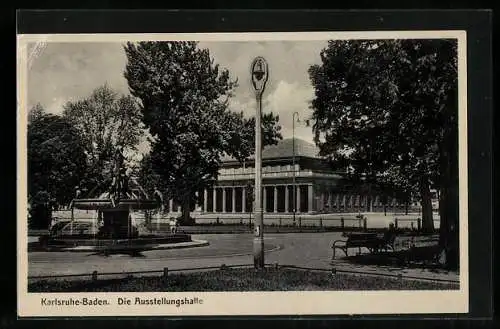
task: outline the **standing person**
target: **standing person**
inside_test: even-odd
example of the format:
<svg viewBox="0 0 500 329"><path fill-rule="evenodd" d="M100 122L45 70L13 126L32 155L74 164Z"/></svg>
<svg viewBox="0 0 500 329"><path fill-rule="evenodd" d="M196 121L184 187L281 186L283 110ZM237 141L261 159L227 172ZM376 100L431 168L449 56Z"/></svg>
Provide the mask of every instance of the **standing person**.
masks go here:
<svg viewBox="0 0 500 329"><path fill-rule="evenodd" d="M171 218L170 216L170 221L169 223L171 234L175 234L177 229L177 223L176 218L172 216Z"/></svg>

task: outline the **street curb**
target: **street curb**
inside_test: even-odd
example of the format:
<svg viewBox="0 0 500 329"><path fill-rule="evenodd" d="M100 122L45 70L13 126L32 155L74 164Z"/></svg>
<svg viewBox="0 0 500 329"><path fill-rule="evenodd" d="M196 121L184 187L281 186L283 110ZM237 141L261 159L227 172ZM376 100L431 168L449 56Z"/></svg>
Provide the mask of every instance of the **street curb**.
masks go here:
<svg viewBox="0 0 500 329"><path fill-rule="evenodd" d="M157 250L178 249L195 247L199 247L208 246L209 242L205 240L193 240L190 242L184 242L180 243L168 244L156 245L156 246L151 249L153 250Z"/></svg>

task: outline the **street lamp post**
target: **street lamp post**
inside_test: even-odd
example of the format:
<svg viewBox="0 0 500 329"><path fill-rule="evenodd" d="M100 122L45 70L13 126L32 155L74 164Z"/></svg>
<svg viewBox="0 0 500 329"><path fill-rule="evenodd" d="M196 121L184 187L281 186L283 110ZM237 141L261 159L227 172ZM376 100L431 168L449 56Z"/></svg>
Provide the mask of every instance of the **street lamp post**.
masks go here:
<svg viewBox="0 0 500 329"><path fill-rule="evenodd" d="M267 63L263 57L256 57L251 64L251 81L255 92L257 104L256 108L255 133L255 177L254 200L254 239L253 244L254 248L254 264L255 268L262 269L264 268L264 253L263 220L262 197L261 199L262 189L262 134L261 130L262 102L262 96L268 77L268 67Z"/></svg>
<svg viewBox="0 0 500 329"><path fill-rule="evenodd" d="M297 200L296 192L297 194L296 187L296 180L295 159L295 122L299 120L298 115L299 117L299 112L294 112L292 116L292 167L293 169L292 174L293 200L293 223L295 226L296 220L296 198ZM294 118L297 116L297 119Z"/></svg>

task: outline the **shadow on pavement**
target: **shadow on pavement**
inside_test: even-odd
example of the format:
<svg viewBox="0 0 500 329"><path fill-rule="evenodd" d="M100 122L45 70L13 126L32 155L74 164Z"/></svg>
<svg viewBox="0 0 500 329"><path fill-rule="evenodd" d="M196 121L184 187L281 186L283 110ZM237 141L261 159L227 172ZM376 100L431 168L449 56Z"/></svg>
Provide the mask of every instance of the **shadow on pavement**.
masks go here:
<svg viewBox="0 0 500 329"><path fill-rule="evenodd" d="M106 251L101 251L90 254L86 256L96 255L106 257L108 257L112 255L124 255L129 256L133 258L142 258L146 257L141 251L137 250L108 250Z"/></svg>
<svg viewBox="0 0 500 329"><path fill-rule="evenodd" d="M405 268L410 269L425 269L434 272L447 272L443 265L439 263L438 258L440 250L438 246L428 246L424 247L416 247L405 250L370 253L344 257L341 259L354 265L362 265L398 267L403 269Z"/></svg>

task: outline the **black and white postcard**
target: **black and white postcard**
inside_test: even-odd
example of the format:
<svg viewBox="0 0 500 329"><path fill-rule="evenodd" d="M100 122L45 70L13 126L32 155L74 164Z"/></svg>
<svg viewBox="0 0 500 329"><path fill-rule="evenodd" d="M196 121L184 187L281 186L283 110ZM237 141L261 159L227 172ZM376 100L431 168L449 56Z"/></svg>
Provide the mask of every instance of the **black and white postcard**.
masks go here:
<svg viewBox="0 0 500 329"><path fill-rule="evenodd" d="M18 312L20 316L142 316L468 313L467 122L466 31L350 32L155 34L18 34Z"/></svg>

